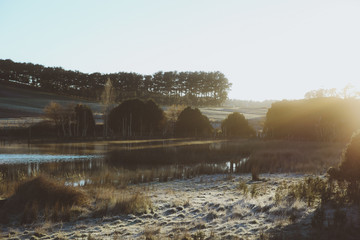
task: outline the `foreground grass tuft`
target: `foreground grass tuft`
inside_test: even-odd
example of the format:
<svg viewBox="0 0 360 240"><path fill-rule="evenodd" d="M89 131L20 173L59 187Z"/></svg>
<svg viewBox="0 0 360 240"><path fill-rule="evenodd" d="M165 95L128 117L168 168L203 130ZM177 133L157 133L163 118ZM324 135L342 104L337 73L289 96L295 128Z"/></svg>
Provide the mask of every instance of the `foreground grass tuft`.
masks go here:
<svg viewBox="0 0 360 240"><path fill-rule="evenodd" d="M77 188L66 186L62 183L59 183L54 180L41 176L29 180L19 185L14 194L6 200L0 210L0 217L3 223L9 222L10 218L17 218L14 216L21 216L21 222L25 223L37 221L39 217L50 218L55 221L62 220L70 220L71 210L73 206L82 206L88 204L88 198L86 194Z"/></svg>
<svg viewBox="0 0 360 240"><path fill-rule="evenodd" d="M115 195L113 191L103 189L99 189L100 194L96 197L96 208L94 212L94 217L100 217L109 215L130 214L141 214L146 213L152 210L153 206L150 197L145 194L138 191L134 192L129 191L125 190L120 190Z"/></svg>

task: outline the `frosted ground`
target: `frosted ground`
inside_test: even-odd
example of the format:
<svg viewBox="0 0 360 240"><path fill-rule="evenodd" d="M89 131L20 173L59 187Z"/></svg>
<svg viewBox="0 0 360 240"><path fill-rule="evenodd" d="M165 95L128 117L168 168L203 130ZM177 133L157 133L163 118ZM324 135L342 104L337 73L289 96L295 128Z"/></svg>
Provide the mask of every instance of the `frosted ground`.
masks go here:
<svg viewBox="0 0 360 240"><path fill-rule="evenodd" d="M3 238L8 239L137 239L145 239L150 236L148 239L181 239L191 236L196 239L257 239L261 236L265 236L275 231L289 231L299 237L308 237L311 227L311 219L317 204L309 208L305 202L299 201L287 201L286 198L276 204L275 199L276 189L284 183L289 184L298 182L303 180L305 175L285 174L265 174L261 175L264 181L251 182L251 176L247 174L235 175L222 174L220 175L206 175L186 180L176 180L163 183L155 182L131 186L128 191L141 191L150 197L153 206L146 214L138 215L124 215L93 219L89 218L67 223L49 223L34 225L26 225L19 227L8 227L1 229ZM246 183L249 191L246 195L239 187L241 182Z"/></svg>

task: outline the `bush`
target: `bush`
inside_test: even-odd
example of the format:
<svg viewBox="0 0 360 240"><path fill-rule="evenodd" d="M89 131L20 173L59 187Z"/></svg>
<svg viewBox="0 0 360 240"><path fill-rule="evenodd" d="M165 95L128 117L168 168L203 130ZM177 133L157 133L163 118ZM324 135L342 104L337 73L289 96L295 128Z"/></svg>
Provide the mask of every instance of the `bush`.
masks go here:
<svg viewBox="0 0 360 240"><path fill-rule="evenodd" d="M350 141L344 150L342 156L339 168L332 167L327 171L330 181L336 180L340 183L344 183L346 184L341 184L343 189L346 189L346 193L345 197L349 200L359 204L360 200L360 141L360 131L356 131L353 135Z"/></svg>
<svg viewBox="0 0 360 240"><path fill-rule="evenodd" d="M360 131L354 133L349 143L344 151L342 156L342 160L339 167L339 174L338 178L344 179L350 182L352 182L360 180Z"/></svg>
<svg viewBox="0 0 360 240"><path fill-rule="evenodd" d="M85 205L88 201L87 195L74 187L66 186L55 181L42 176L40 176L25 182L19 186L14 195L8 198L0 210L0 217L2 221L6 222L10 216L15 216L22 213L23 222L31 222L36 221L42 209L45 215L51 210L53 210L53 216L58 215L64 216L68 214L66 211L75 205L80 206ZM54 220L59 220L56 216Z"/></svg>

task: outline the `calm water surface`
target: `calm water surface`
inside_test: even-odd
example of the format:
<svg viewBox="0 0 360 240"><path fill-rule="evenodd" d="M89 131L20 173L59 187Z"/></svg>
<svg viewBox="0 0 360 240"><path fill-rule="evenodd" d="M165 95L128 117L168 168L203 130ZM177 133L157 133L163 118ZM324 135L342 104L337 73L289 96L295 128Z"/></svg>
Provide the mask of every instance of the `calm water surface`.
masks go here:
<svg viewBox="0 0 360 240"><path fill-rule="evenodd" d="M73 175L94 175L108 171L121 168L125 168L128 166L113 166L112 162L105 161L107 153L114 150L126 152L126 156L137 156L141 150L151 151L151 156L149 156L149 163L144 166L137 165L131 166L132 170L141 169L151 169L165 167L152 164L151 159L171 150L176 156L178 148L186 152L193 152L195 148L210 154L215 151L220 151L229 142L221 140L209 140L203 141L187 139L158 139L154 140L118 141L106 141L79 143L38 144L18 144L4 145L0 146L0 173L3 178L16 178L22 175L27 176L37 175L39 173L44 173L52 175L68 176ZM211 163L213 167L220 167L224 169L231 169L230 161L225 160L221 163ZM244 158L237 158L237 162L244 161ZM173 168L178 168L178 166L169 166Z"/></svg>

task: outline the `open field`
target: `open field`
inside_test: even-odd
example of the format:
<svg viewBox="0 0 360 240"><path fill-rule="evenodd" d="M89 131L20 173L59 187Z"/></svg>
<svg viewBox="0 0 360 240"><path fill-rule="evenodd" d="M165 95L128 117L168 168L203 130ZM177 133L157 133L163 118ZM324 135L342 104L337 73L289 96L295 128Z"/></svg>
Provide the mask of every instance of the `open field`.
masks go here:
<svg viewBox="0 0 360 240"><path fill-rule="evenodd" d="M8 86L0 82L0 127L6 127L21 126L23 125L27 126L34 123L41 121L41 116L42 116L44 107L52 101L54 101L64 105L81 103L91 106L96 118L96 114L101 111L102 106L100 104L88 101L81 99L49 93L31 89Z"/></svg>
<svg viewBox="0 0 360 240"><path fill-rule="evenodd" d="M88 101L71 97L65 96L44 92L37 90L23 88L10 86L0 83L0 107L1 113L0 118L9 118L24 117L39 116L43 114L43 110L46 105L52 101L55 101L65 105L73 103L83 103L91 106L95 110L99 108L98 104Z"/></svg>

